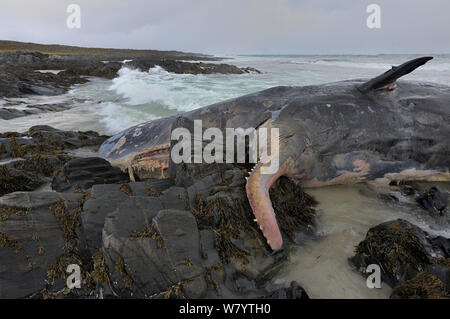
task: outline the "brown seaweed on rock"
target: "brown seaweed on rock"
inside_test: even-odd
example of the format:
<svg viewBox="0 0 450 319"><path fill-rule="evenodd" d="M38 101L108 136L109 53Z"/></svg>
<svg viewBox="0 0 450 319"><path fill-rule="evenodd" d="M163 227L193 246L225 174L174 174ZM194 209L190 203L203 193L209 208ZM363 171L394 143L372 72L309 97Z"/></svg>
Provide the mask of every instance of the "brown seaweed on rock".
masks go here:
<svg viewBox="0 0 450 319"><path fill-rule="evenodd" d="M216 235L215 245L223 263L229 263L231 258L237 259L246 265L248 252L242 245L237 245L237 240L241 240L245 237L251 237L259 243L260 248L269 250L265 240L257 225L253 220L254 218L245 193L245 181L242 174L239 186L227 184L232 182L226 180L222 171L222 181L216 188L212 187L210 193L205 200L201 194L196 194L194 205L188 207L196 218L199 229L206 229L213 230ZM315 211L313 207L316 203L312 197L303 192L300 186L288 178L282 177L271 187L270 194L280 228L292 243L295 239L295 232L313 228L315 220Z"/></svg>
<svg viewBox="0 0 450 319"><path fill-rule="evenodd" d="M412 299L449 299L450 295L448 291L446 291L444 283L440 279L433 275L426 272L421 272L412 279L406 281L399 284L392 290L391 294L391 298Z"/></svg>
<svg viewBox="0 0 450 319"><path fill-rule="evenodd" d="M380 262L380 267L388 274L395 276L400 267L404 267L406 276L411 277L414 273L422 271L429 262L430 262L425 249L413 229L404 226L402 220L397 220L381 230L375 231L369 231L365 240L358 245L356 249L357 254L368 252L371 257Z"/></svg>
<svg viewBox="0 0 450 319"><path fill-rule="evenodd" d="M393 298L431 298L435 295L444 296L449 293L450 279L450 267L448 247L450 247L450 239L432 236L421 229L405 220L400 219L380 224L370 229L367 234L365 239L359 243L355 250L356 255L348 261L367 277L366 269L370 264L378 264L381 269L381 279L394 289L392 293Z"/></svg>

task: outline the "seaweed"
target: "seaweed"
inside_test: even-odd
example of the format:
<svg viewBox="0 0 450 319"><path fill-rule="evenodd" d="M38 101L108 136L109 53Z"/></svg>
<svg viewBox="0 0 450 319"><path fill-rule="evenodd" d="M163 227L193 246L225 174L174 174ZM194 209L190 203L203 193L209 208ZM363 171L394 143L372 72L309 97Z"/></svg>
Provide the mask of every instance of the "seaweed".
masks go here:
<svg viewBox="0 0 450 319"><path fill-rule="evenodd" d="M426 272L421 272L414 277L414 278L401 283L394 287L392 291L391 296L395 296L404 299L450 299L450 294L446 290L443 282L435 276Z"/></svg>
<svg viewBox="0 0 450 319"><path fill-rule="evenodd" d="M160 249L165 250L164 240L162 237L154 227L153 225L146 223L142 231L133 230L130 236L130 238L145 238L145 237L153 239L156 243L156 247Z"/></svg>
<svg viewBox="0 0 450 319"><path fill-rule="evenodd" d="M0 159L2 159L4 153L5 155L6 151L7 153L6 148L3 142L0 142Z"/></svg>
<svg viewBox="0 0 450 319"><path fill-rule="evenodd" d="M9 145L11 157L23 157L25 154L26 153L22 145L19 144L14 136L11 136L9 139L8 143Z"/></svg>
<svg viewBox="0 0 450 319"><path fill-rule="evenodd" d="M6 165L0 165L0 196L17 191L25 191L32 190L33 181L30 180L28 176L16 174L17 172L12 171L11 168Z"/></svg>
<svg viewBox="0 0 450 319"><path fill-rule="evenodd" d="M417 273L423 271L430 262L428 255L424 247L412 228L402 227L402 220L397 220L383 229L373 230L369 231L365 239L357 246L355 250L357 254L366 254L372 257L378 263L385 273L394 277L401 267L405 267L405 271L410 279Z"/></svg>
<svg viewBox="0 0 450 319"><path fill-rule="evenodd" d="M108 268L105 262L105 260L101 249L99 249L93 254L92 258L93 262L93 270L91 273L91 275L95 282L104 285L109 284L110 280L108 273Z"/></svg>
<svg viewBox="0 0 450 319"><path fill-rule="evenodd" d="M125 275L122 279L122 281L125 287L127 288L131 288L133 282L131 277L127 275Z"/></svg>
<svg viewBox="0 0 450 319"><path fill-rule="evenodd" d="M216 235L215 242L215 246L223 263L229 263L231 258L235 258L245 264L248 263L248 253L235 245L232 240L242 239L240 235L244 234L258 238L265 243L266 241L257 226L253 221L254 217L247 199L244 187L230 188L210 196L205 200L201 194L197 194L194 201L194 205L188 205L187 209L191 211L196 218L199 229L208 229L214 231ZM280 228L292 241L294 238L294 232L301 227L305 228L309 228L314 225L315 217L315 210L313 207L316 203L313 198L302 191L301 187L288 178L282 177L273 185L270 191L270 195ZM227 184L230 182L225 180L225 175L222 173L222 184Z"/></svg>
<svg viewBox="0 0 450 319"><path fill-rule="evenodd" d="M40 174L44 176L49 177L53 176L55 169L54 165L52 163L49 159L48 155L45 155L37 150L31 157L27 157L22 161L18 161L13 163L13 167L17 169L27 173L31 173L36 176Z"/></svg>
<svg viewBox="0 0 450 319"><path fill-rule="evenodd" d="M53 285L56 279L61 279L66 280L67 276L66 270L68 265L73 264L78 264L81 268L84 264L78 249L78 238L76 232L76 228L80 225L79 216L81 213L81 208L79 207L70 211L68 210L64 199L60 198L55 204L48 207L50 211L52 211L56 219L63 229L64 239L65 243L62 252L52 264L48 268L46 281L49 285Z"/></svg>
<svg viewBox="0 0 450 319"><path fill-rule="evenodd" d="M0 232L0 247L9 247L14 249L16 254L19 253L22 248L22 245L15 239L2 232Z"/></svg>
<svg viewBox="0 0 450 319"><path fill-rule="evenodd" d="M158 193L154 191L153 186L149 184L147 184L146 187L146 192L147 196L152 197L157 197L161 195L161 193L158 194Z"/></svg>
<svg viewBox="0 0 450 319"><path fill-rule="evenodd" d="M450 268L450 258L434 258L433 261L434 264L437 264L442 265L446 267Z"/></svg>
<svg viewBox="0 0 450 319"><path fill-rule="evenodd" d="M133 196L133 192L131 188L128 183L122 183L119 188L119 190L128 196Z"/></svg>
<svg viewBox="0 0 450 319"><path fill-rule="evenodd" d="M116 261L115 266L115 271L122 275L124 271L125 267L125 263L123 257L121 257Z"/></svg>
<svg viewBox="0 0 450 319"><path fill-rule="evenodd" d="M41 245L39 245L38 250L38 255L40 256L44 255L45 252L45 248Z"/></svg>
<svg viewBox="0 0 450 319"><path fill-rule="evenodd" d="M131 288L133 281L131 277L127 274L126 275L125 264L124 260L121 256L116 262L115 265L115 269L120 275L124 275L122 277L122 281L125 287L127 288Z"/></svg>
<svg viewBox="0 0 450 319"><path fill-rule="evenodd" d="M206 201L202 197L199 193L195 199L195 204L196 208L189 206L190 210L196 218L199 229L207 229L212 230L216 233L215 246L223 263L229 263L231 258L235 258L241 260L244 264L248 263L247 257L248 253L237 247L232 241L232 239L241 239L241 231L245 231L252 228L248 216L248 204L241 198L232 201L224 197L214 196Z"/></svg>
<svg viewBox="0 0 450 319"><path fill-rule="evenodd" d="M26 214L26 212L24 210L13 207L0 207L0 222L8 220L10 216L14 214L18 216L25 216Z"/></svg>
<svg viewBox="0 0 450 319"><path fill-rule="evenodd" d="M178 283L173 285L168 288L164 295L164 299L185 299L184 295L183 295L181 283Z"/></svg>
<svg viewBox="0 0 450 319"><path fill-rule="evenodd" d="M74 253L68 249L63 249L63 251L57 258L54 262L50 264L47 270L45 282L52 287L55 283L56 279L66 280L68 276L66 270L69 265L74 264L78 265L82 265L83 263L79 255L79 254Z"/></svg>

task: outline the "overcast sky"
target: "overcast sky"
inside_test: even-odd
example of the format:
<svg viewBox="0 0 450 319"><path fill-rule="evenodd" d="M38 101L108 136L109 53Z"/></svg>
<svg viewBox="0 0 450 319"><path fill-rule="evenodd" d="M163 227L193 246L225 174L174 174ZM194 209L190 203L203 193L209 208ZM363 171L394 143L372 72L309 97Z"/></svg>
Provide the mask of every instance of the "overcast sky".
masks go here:
<svg viewBox="0 0 450 319"><path fill-rule="evenodd" d="M320 54L349 53L359 54L396 53L450 53L450 0L212 0L0 0L0 39L45 43L52 43L96 47L177 50L221 54L268 54L279 53ZM81 6L81 29L70 29L66 27L67 7L71 2ZM365 23L369 14L365 10L371 2L381 6L381 29L369 29Z"/></svg>

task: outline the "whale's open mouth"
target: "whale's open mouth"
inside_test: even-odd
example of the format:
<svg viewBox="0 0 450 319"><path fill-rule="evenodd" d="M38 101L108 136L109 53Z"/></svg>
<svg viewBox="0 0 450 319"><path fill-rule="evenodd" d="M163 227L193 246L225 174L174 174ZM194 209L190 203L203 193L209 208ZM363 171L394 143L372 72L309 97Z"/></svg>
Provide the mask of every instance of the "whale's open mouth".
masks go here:
<svg viewBox="0 0 450 319"><path fill-rule="evenodd" d="M168 173L169 165L170 143L165 145L159 146L146 150L124 160L113 162L113 165L119 166L123 171L128 172L131 180L138 180L152 178L162 179L169 177Z"/></svg>

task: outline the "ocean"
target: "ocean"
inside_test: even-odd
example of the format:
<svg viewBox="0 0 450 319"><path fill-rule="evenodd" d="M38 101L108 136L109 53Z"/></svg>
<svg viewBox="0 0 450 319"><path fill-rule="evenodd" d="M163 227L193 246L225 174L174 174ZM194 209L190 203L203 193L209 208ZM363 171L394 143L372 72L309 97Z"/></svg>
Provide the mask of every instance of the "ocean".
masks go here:
<svg viewBox="0 0 450 319"><path fill-rule="evenodd" d="M397 65L419 56L415 55L254 55L250 56L226 56L226 60L216 63L228 63L243 67L249 66L260 70L263 74L224 75L220 74L204 75L172 74L157 66L148 70L133 70L126 68L121 69L118 77L112 80L92 78L90 83L75 86L66 94L48 97L44 96L12 99L7 100L21 109L33 104L71 103L74 107L64 112L41 114L18 118L8 121L0 120L0 132L11 131L26 131L30 126L45 124L62 129L93 130L110 135L117 133L133 125L197 108L235 97L280 85L296 86L311 85L357 78L369 78L385 72L393 65ZM450 84L450 55L434 55L434 59L411 74L407 75L403 79Z"/></svg>

